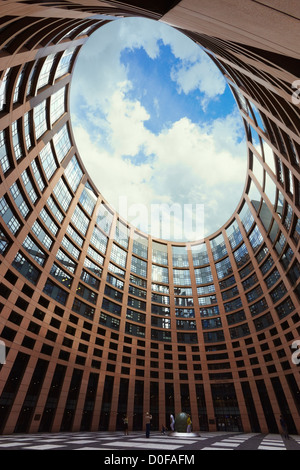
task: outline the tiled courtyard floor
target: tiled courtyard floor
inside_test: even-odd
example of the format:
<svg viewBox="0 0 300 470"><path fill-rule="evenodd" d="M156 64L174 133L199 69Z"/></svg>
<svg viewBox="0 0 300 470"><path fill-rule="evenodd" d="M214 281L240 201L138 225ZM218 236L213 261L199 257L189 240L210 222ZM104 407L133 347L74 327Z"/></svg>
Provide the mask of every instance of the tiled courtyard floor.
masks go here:
<svg viewBox="0 0 300 470"><path fill-rule="evenodd" d="M150 453L163 455L172 453L177 454L186 452L191 455L199 450L289 450L300 450L300 436L291 436L288 440L277 434L244 433L218 432L213 433L202 432L198 435L194 434L183 436L164 434L157 432L151 432L150 438L146 438L144 432L133 432L126 436L121 432L80 432L74 433L66 432L61 433L17 434L0 436L0 450L103 450L108 454L115 450L115 456L126 454L131 451L143 451L141 462L147 462L147 455Z"/></svg>

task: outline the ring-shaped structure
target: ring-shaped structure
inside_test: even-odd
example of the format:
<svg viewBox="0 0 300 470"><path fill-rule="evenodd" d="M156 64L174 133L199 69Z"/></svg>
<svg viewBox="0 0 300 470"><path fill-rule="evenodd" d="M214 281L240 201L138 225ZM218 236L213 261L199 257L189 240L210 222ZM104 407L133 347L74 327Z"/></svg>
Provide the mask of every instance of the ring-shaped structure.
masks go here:
<svg viewBox="0 0 300 470"><path fill-rule="evenodd" d="M194 430L279 432L280 414L284 415L291 433L300 433L298 349L299 323L300 156L299 115L299 21L296 2L272 1L191 0L155 2L151 0L105 1L92 0L22 1L0 2L0 216L0 336L6 355L0 366L0 427L2 433L122 429L122 417L127 413L130 429L143 429L145 421L144 411L151 410L153 429L169 424L169 415L183 411L191 415ZM248 169L242 199L231 218L211 236L197 242L179 243L156 239L139 232L111 208L84 167L84 155L78 154L70 122L69 93L74 65L81 48L93 31L120 16L141 16L164 22L178 29L198 43L222 71L237 101L246 128Z"/></svg>

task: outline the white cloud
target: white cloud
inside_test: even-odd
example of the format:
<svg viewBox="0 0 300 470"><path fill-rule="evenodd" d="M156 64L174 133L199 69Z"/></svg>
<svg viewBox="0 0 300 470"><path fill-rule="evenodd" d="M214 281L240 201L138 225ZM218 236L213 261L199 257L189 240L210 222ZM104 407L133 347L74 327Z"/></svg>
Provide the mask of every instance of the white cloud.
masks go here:
<svg viewBox="0 0 300 470"><path fill-rule="evenodd" d="M186 94L197 89L201 92L205 94L208 99L214 98L224 93L226 86L225 80L211 60L203 55L198 58L197 62L183 61L179 67L171 69L171 78L178 84L179 92L183 92Z"/></svg>
<svg viewBox="0 0 300 470"><path fill-rule="evenodd" d="M200 47L174 28L152 20L127 18L117 20L104 26L91 36L84 46L74 72L74 77L72 86L74 95L79 97L83 94L88 105L92 107L99 106L106 110L109 105L109 100L118 82L127 81L127 70L125 65L120 62L121 51L127 48L132 49L143 48L151 59L158 58L160 51L159 42L162 41L164 45L169 45L174 56L181 60L181 65L171 70L170 76L178 85L178 89L184 93L188 93L198 88L209 100L223 93L225 89L225 80L210 58L202 51ZM84 77L86 87L82 88L79 83L79 77ZM92 66L93 72L89 73Z"/></svg>
<svg viewBox="0 0 300 470"><path fill-rule="evenodd" d="M79 152L90 175L105 199L118 211L120 207L120 196L126 197L127 207L138 208L137 204L143 203L150 214L151 203L177 204L205 204L205 235L209 234L225 223L238 202L242 191L246 174L246 148L241 138L243 131L239 114L234 112L209 124L199 125L185 117L164 128L159 134L154 134L145 125L150 117L147 111L137 99L129 101L127 93L132 84L128 81L126 68L120 61L121 50L125 47L132 48L143 47L151 58L159 56L159 40L170 45L174 55L184 61L172 72L172 79L176 81L181 92L186 93L198 88L205 92L206 99L211 99L223 93L224 81L211 60L205 57L198 46L187 48L186 38L166 25L143 20L132 28L130 19L114 21L100 39L91 37L73 78L72 93L74 108L73 129ZM87 120L82 123L78 100L81 96ZM159 114L159 100L154 107ZM85 86L81 87L80 78L85 80ZM230 205L231 209L226 214L226 208ZM92 63L94 72L89 71ZM138 160L141 154L145 157Z"/></svg>
<svg viewBox="0 0 300 470"><path fill-rule="evenodd" d="M209 134L186 118L177 121L171 127L156 135L145 128L144 122L147 115L140 104L122 101L122 93L116 93L115 100L119 113L112 112L110 116L111 133L110 137L113 144L114 152L109 153L88 135L87 131L82 127L74 129L77 144L88 170L93 177L94 182L107 200L118 210L120 196L126 196L129 207L144 202L150 212L151 204L164 202L170 205L177 203L183 207L188 204L204 203L206 218L206 234L224 223L231 214L224 210L229 202L236 204L241 194L246 174L245 159L241 158L245 152L244 142L237 145L233 154L232 149L232 138L226 139L229 134L225 120L223 120L223 132L218 134L223 143L222 148L218 148L218 141L215 137L213 126ZM142 148L147 156L154 155L155 157L138 166L122 156L129 154L135 156ZM217 128L222 123L218 121Z"/></svg>

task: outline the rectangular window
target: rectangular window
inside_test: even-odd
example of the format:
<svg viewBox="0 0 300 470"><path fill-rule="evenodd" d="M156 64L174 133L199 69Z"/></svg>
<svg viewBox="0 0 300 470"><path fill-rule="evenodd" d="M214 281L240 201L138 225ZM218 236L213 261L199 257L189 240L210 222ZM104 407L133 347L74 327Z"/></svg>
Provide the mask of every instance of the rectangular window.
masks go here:
<svg viewBox="0 0 300 470"><path fill-rule="evenodd" d="M70 235L70 236L75 243L81 247L83 246L84 240L77 232L78 231L75 231L73 227L69 224L67 228L67 234Z"/></svg>
<svg viewBox="0 0 300 470"><path fill-rule="evenodd" d="M67 269L72 273L74 273L77 266L75 262L60 249L59 249L56 255L56 259Z"/></svg>
<svg viewBox="0 0 300 470"><path fill-rule="evenodd" d="M137 312L131 309L127 309L126 315L126 319L132 320L132 321L145 324L146 322L146 318L145 314L141 313L142 312Z"/></svg>
<svg viewBox="0 0 300 470"><path fill-rule="evenodd" d="M249 261L249 254L245 244L242 244L240 248L239 248L233 253L235 258L236 263L238 268L240 268Z"/></svg>
<svg viewBox="0 0 300 470"><path fill-rule="evenodd" d="M266 314L256 319L254 319L254 325L256 329L256 331L260 331L261 330L269 327L274 324L274 322L271 314L269 313Z"/></svg>
<svg viewBox="0 0 300 470"><path fill-rule="evenodd" d="M30 211L29 207L26 201L25 201L17 183L16 182L10 187L10 191L15 203L19 210L23 218L26 218Z"/></svg>
<svg viewBox="0 0 300 470"><path fill-rule="evenodd" d="M60 131L55 134L53 138L53 141L56 154L57 157L59 162L61 163L64 158L67 154L71 147L71 144L67 128L67 127L66 123L60 130Z"/></svg>
<svg viewBox="0 0 300 470"><path fill-rule="evenodd" d="M50 113L51 125L53 126L54 123L64 114L65 110L65 92L66 88L65 87L59 90L51 96Z"/></svg>
<svg viewBox="0 0 300 470"><path fill-rule="evenodd" d="M97 250L98 249L101 253L105 254L106 253L107 243L107 237L99 230L97 226L95 226L91 237L91 242Z"/></svg>
<svg viewBox="0 0 300 470"><path fill-rule="evenodd" d="M40 213L40 217L41 219L54 236L56 236L59 228L58 227L58 226L54 221L52 218L45 209L46 208L43 208Z"/></svg>
<svg viewBox="0 0 300 470"><path fill-rule="evenodd" d="M278 286L272 291L270 293L273 303L275 303L283 297L287 291L287 290L283 282L280 282Z"/></svg>
<svg viewBox="0 0 300 470"><path fill-rule="evenodd" d="M0 111L1 111L5 108L6 102L7 86L10 72L10 68L8 68L4 73L3 77L0 81Z"/></svg>
<svg viewBox="0 0 300 470"><path fill-rule="evenodd" d="M169 282L168 269L167 267L152 265L152 281L157 282L167 283Z"/></svg>
<svg viewBox="0 0 300 470"><path fill-rule="evenodd" d="M233 300L230 302L224 303L225 311L226 313L239 308L242 307L242 303L240 298L236 298L238 299Z"/></svg>
<svg viewBox="0 0 300 470"><path fill-rule="evenodd" d="M104 294L109 297L119 302L122 302L123 297L123 293L120 292L115 289L114 289L110 286L106 285L105 287Z"/></svg>
<svg viewBox="0 0 300 470"><path fill-rule="evenodd" d="M120 315L121 313L121 305L119 305L103 297L102 308L103 309L110 312L111 313L115 313L113 314Z"/></svg>
<svg viewBox="0 0 300 470"><path fill-rule="evenodd" d="M215 317L217 318L205 319L201 320L203 330L204 329L210 329L221 328L222 326L222 322L220 317Z"/></svg>
<svg viewBox="0 0 300 470"><path fill-rule="evenodd" d="M148 239L145 239L141 237L137 238L139 239L134 239L133 242L133 253L137 254L136 255L141 257L147 259L148 255Z"/></svg>
<svg viewBox="0 0 300 470"><path fill-rule="evenodd" d="M124 268L126 267L127 256L127 252L119 247L113 243L111 251L110 259L115 263L119 265Z"/></svg>
<svg viewBox="0 0 300 470"><path fill-rule="evenodd" d="M249 208L247 204L244 204L244 205L239 215L242 223L244 227L247 234L253 224L254 220L254 219Z"/></svg>
<svg viewBox="0 0 300 470"><path fill-rule="evenodd" d="M47 129L46 110L46 100L44 100L38 105L34 107L33 114L34 123L35 129L36 139L40 138L42 134L44 134Z"/></svg>
<svg viewBox="0 0 300 470"><path fill-rule="evenodd" d="M195 318L195 312L193 308L175 308L175 313L176 317L189 318Z"/></svg>
<svg viewBox="0 0 300 470"><path fill-rule="evenodd" d="M112 263L109 263L109 268L108 266L109 271L110 271L115 274L119 276L120 277L125 278L125 271L116 266Z"/></svg>
<svg viewBox="0 0 300 470"><path fill-rule="evenodd" d="M7 250L11 243L5 232L3 230L1 226L0 227L0 252L3 256Z"/></svg>
<svg viewBox="0 0 300 470"><path fill-rule="evenodd" d="M44 265L46 261L46 253L42 250L39 247L30 236L27 236L24 241L22 245L27 252L39 265L44 266Z"/></svg>
<svg viewBox="0 0 300 470"><path fill-rule="evenodd" d="M5 132L4 131L0 131L0 162L2 170L4 174L9 170L11 166L9 160L7 153L6 142Z"/></svg>
<svg viewBox="0 0 300 470"><path fill-rule="evenodd" d="M20 144L19 135L19 124L20 120L18 121L14 121L11 126L12 132L13 147L14 153L16 160L18 160L23 156L23 152L22 148Z"/></svg>
<svg viewBox="0 0 300 470"><path fill-rule="evenodd" d="M140 300L136 299L132 297L128 297L128 300L127 305L134 308L144 311L146 311L146 302L144 302Z"/></svg>
<svg viewBox="0 0 300 470"><path fill-rule="evenodd" d="M96 278L90 274L90 273L83 269L81 273L80 279L84 282L89 285L93 288L99 291L100 283L99 279Z"/></svg>
<svg viewBox="0 0 300 470"><path fill-rule="evenodd" d="M58 182L53 190L54 195L55 195L58 202L64 211L67 212L68 209L72 199L72 196L63 180L62 181L62 177Z"/></svg>
<svg viewBox="0 0 300 470"><path fill-rule="evenodd" d="M39 76L37 86L37 90L38 90L49 83L49 79L53 63L55 58L55 54L51 54L46 58L39 74Z"/></svg>
<svg viewBox="0 0 300 470"><path fill-rule="evenodd" d="M51 268L50 273L56 280L62 284L67 288L70 289L73 281L73 279L67 272L63 270L55 263L54 263Z"/></svg>
<svg viewBox="0 0 300 470"><path fill-rule="evenodd" d="M227 249L224 240L224 239L222 234L210 241L213 257L215 261L216 261L222 258L226 255L227 255Z"/></svg>
<svg viewBox="0 0 300 470"><path fill-rule="evenodd" d="M23 83L23 78L24 78L27 65L26 63L19 74L16 85L14 90L13 103L15 103L19 101L20 95L19 97L22 81Z"/></svg>
<svg viewBox="0 0 300 470"><path fill-rule="evenodd" d="M30 176L29 170L25 170L21 175L23 182L24 185L28 195L34 205L38 198L38 197Z"/></svg>
<svg viewBox="0 0 300 470"><path fill-rule="evenodd" d="M116 224L115 239L118 244L122 246L126 249L128 248L129 236L129 231L128 227L123 224L118 220Z"/></svg>
<svg viewBox="0 0 300 470"><path fill-rule="evenodd" d="M26 146L27 150L28 150L32 147L31 130L30 112L26 112L28 113L24 114L24 130Z"/></svg>
<svg viewBox="0 0 300 470"><path fill-rule="evenodd" d="M235 327L229 329L231 339L234 339L249 335L250 334L250 330L248 325L246 322L245 324Z"/></svg>
<svg viewBox="0 0 300 470"><path fill-rule="evenodd" d="M158 293L152 293L151 298L152 302L154 302L168 305L169 303L170 305L170 300L169 296L157 294ZM146 298L146 294L145 292L145 296ZM144 292L146 291L141 291Z"/></svg>
<svg viewBox="0 0 300 470"><path fill-rule="evenodd" d="M206 307L200 308L200 316L203 317L209 317L219 315L219 307L217 306L213 306L211 307Z"/></svg>
<svg viewBox="0 0 300 470"><path fill-rule="evenodd" d="M60 210L52 197L53 196L50 196L47 201L48 208L49 208L51 212L57 220L58 222L62 223L63 219L64 221L64 216L62 212Z"/></svg>
<svg viewBox="0 0 300 470"><path fill-rule="evenodd" d="M187 248L185 247L172 246L172 258L173 266L176 267L188 267L189 265Z"/></svg>
<svg viewBox="0 0 300 470"><path fill-rule="evenodd" d="M281 319L293 311L294 311L295 307L289 296L286 300L285 300L277 307L275 309L278 315L279 319Z"/></svg>
<svg viewBox="0 0 300 470"><path fill-rule="evenodd" d="M162 265L166 265L168 264L168 260L167 245L160 244L156 242L152 241L152 261L155 263Z"/></svg>
<svg viewBox="0 0 300 470"><path fill-rule="evenodd" d="M32 170L34 178L40 191L43 192L45 185L43 178L41 174L40 169L37 163L38 160L36 159L37 160L32 160L31 165Z"/></svg>
<svg viewBox="0 0 300 470"><path fill-rule="evenodd" d="M80 251L65 235L62 240L61 244L72 256L78 260L81 252Z"/></svg>
<svg viewBox="0 0 300 470"><path fill-rule="evenodd" d="M198 284L207 284L213 281L213 275L212 275L210 266L206 266L208 267L198 268L194 270L195 274L196 282Z"/></svg>
<svg viewBox="0 0 300 470"><path fill-rule="evenodd" d="M107 282L118 289L123 290L124 288L124 282L115 277L108 273L107 276Z"/></svg>
<svg viewBox="0 0 300 470"><path fill-rule="evenodd" d="M87 254L95 260L99 265L103 265L104 260L103 256L102 256L91 247L89 245L87 252Z"/></svg>
<svg viewBox="0 0 300 470"><path fill-rule="evenodd" d="M19 229L21 225L17 218L15 216L10 208L7 203L4 197L3 197L1 198L0 199L0 213L4 222L13 234L16 234Z"/></svg>
<svg viewBox="0 0 300 470"><path fill-rule="evenodd" d="M40 151L40 157L43 169L48 180L50 180L52 176L55 172L57 168L57 166L52 150L50 143L48 142L44 148Z"/></svg>
<svg viewBox="0 0 300 470"><path fill-rule="evenodd" d="M115 330L119 330L120 324L120 320L107 314L101 311L99 323L108 327Z"/></svg>
<svg viewBox="0 0 300 470"><path fill-rule="evenodd" d="M141 325L137 325L127 322L126 321L125 329L125 333L139 337L145 337L145 327L139 326Z"/></svg>
<svg viewBox="0 0 300 470"><path fill-rule="evenodd" d="M239 228L237 223L236 220L235 220L226 231L230 245L233 250L242 240L242 235Z"/></svg>
<svg viewBox="0 0 300 470"><path fill-rule="evenodd" d="M102 205L98 209L96 222L98 226L102 229L104 233L109 234L113 218L113 215L104 204L100 204Z"/></svg>
<svg viewBox="0 0 300 470"><path fill-rule="evenodd" d="M263 292L261 287L259 284L259 286L253 289L249 292L246 295L248 302L250 303L252 302L262 295L263 295Z"/></svg>
<svg viewBox="0 0 300 470"><path fill-rule="evenodd" d="M88 268L91 271L97 276L100 278L102 273L102 268L101 268L93 262L88 258L85 258L84 262L84 266Z"/></svg>
<svg viewBox="0 0 300 470"><path fill-rule="evenodd" d="M249 236L249 240L251 245L254 252L255 253L261 246L263 242L263 238L259 229L256 225L255 227Z"/></svg>
<svg viewBox="0 0 300 470"><path fill-rule="evenodd" d="M193 264L195 266L201 266L209 263L208 255L207 251L206 244L202 243L204 244L192 246L192 250Z"/></svg>
<svg viewBox="0 0 300 470"><path fill-rule="evenodd" d="M50 250L52 246L53 242L53 241L42 227L38 221L35 221L32 227L32 231L40 241L46 248L48 250Z"/></svg>
<svg viewBox="0 0 300 470"><path fill-rule="evenodd" d="M77 159L75 155L74 155L68 165L65 171L65 176L70 186L74 193L75 193L78 187L80 182L83 175L83 173L80 167Z"/></svg>
<svg viewBox="0 0 300 470"><path fill-rule="evenodd" d="M43 292L50 296L51 297L56 301L64 305L66 304L68 296L68 293L54 283L52 280L48 279L44 287Z"/></svg>
<svg viewBox="0 0 300 470"><path fill-rule="evenodd" d="M89 219L84 213L81 208L77 205L73 213L71 220L74 225L81 233L81 234L85 236L87 232L90 220Z"/></svg>
<svg viewBox="0 0 300 470"><path fill-rule="evenodd" d="M226 277L232 273L232 268L231 263L228 257L226 258L215 265L216 267L218 279L222 279L222 278Z"/></svg>
<svg viewBox="0 0 300 470"><path fill-rule="evenodd" d="M75 48L71 48L73 49L69 49L65 50L59 62L55 75L55 80L59 78L65 74L68 73L70 66L71 61L75 50Z"/></svg>
<svg viewBox="0 0 300 470"><path fill-rule="evenodd" d="M98 296L95 292L85 286L81 283L79 283L75 293L87 301L96 305Z"/></svg>
<svg viewBox="0 0 300 470"><path fill-rule="evenodd" d="M97 197L92 189L88 183L86 183L85 187L82 192L80 197L79 202L88 214L91 216L92 214L97 201Z"/></svg>
<svg viewBox="0 0 300 470"><path fill-rule="evenodd" d="M147 275L147 262L135 257L136 256L132 256L131 267L131 271L136 274L143 276L141 277L146 277Z"/></svg>
<svg viewBox="0 0 300 470"><path fill-rule="evenodd" d="M39 277L40 275L40 271L33 266L20 252L18 252L12 264L12 266L18 270L26 279L36 285Z"/></svg>

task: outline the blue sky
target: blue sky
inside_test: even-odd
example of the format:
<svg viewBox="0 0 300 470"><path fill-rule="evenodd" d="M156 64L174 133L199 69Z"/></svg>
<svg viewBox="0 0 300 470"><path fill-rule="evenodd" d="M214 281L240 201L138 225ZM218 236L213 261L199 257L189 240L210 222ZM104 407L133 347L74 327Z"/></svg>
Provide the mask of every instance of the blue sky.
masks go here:
<svg viewBox="0 0 300 470"><path fill-rule="evenodd" d="M171 27L152 20L125 18L111 22L92 35L84 46L77 60L71 87L71 110L74 135L81 157L94 182L105 199L122 215L140 228L163 238L179 239L179 232L159 229L151 218L152 205L165 204L166 209L174 207L188 208L204 205L204 224L202 232L184 233L181 238L198 239L211 234L227 221L239 202L245 182L247 160L243 125L231 92L220 72L209 57L193 42ZM148 216L142 219L139 212L146 207ZM180 218L180 209L174 217ZM178 225L183 221L177 220Z"/></svg>

